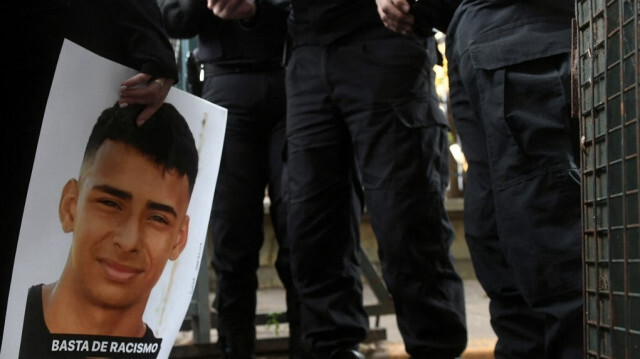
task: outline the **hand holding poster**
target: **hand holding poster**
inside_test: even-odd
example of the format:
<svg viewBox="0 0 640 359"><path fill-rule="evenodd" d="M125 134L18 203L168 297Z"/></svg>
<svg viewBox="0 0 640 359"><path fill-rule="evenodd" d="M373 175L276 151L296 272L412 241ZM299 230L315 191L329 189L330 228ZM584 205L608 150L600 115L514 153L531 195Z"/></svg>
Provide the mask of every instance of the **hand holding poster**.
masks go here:
<svg viewBox="0 0 640 359"><path fill-rule="evenodd" d="M162 108L142 126L136 126L135 119L141 108L133 105L122 108L115 105L120 81L131 76L134 71L97 56L66 40L63 46L46 109L20 233L0 358L92 357L167 358L191 300L203 250L226 123L226 110L182 91L172 88Z"/></svg>

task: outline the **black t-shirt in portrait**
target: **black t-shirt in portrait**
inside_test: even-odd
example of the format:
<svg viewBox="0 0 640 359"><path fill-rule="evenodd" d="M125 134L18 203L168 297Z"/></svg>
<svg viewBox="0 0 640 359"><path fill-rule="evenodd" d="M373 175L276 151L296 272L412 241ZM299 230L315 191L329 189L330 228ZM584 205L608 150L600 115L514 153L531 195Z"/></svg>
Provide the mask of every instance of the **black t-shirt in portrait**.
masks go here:
<svg viewBox="0 0 640 359"><path fill-rule="evenodd" d="M77 334L56 334L50 333L45 321L43 308L42 293L43 284L39 284L31 287L28 292L20 348L19 359L43 359L70 358L77 359L90 357L111 358L146 359L155 359L160 350L161 338L156 338L151 330L147 325L145 335L140 338L87 335Z"/></svg>

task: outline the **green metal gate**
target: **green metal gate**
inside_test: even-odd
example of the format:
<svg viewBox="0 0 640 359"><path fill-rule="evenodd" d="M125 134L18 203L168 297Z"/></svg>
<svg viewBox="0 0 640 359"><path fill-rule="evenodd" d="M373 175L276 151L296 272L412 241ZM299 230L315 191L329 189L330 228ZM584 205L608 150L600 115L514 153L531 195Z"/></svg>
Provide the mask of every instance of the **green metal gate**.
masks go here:
<svg viewBox="0 0 640 359"><path fill-rule="evenodd" d="M638 107L638 22L639 12L637 0L577 0L576 5L575 49L576 75L574 90L578 100L575 104L580 120L582 148L582 197L585 317L585 358L640 358L640 250L638 190L639 186Z"/></svg>

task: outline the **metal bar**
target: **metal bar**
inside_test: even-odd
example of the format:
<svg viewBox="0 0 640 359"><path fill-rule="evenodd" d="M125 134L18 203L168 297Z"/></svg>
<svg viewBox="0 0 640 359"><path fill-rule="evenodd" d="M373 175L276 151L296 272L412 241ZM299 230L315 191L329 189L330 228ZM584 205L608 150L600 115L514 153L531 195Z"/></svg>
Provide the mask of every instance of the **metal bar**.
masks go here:
<svg viewBox="0 0 640 359"><path fill-rule="evenodd" d="M199 344L210 343L210 331L212 327L212 322L208 320L211 310L209 304L209 294L210 290L209 286L208 265L208 258L207 251L203 250L196 286L194 293L194 297L196 301L196 307L195 314L191 318L193 333L194 343ZM207 240L209 240L209 234L207 234Z"/></svg>

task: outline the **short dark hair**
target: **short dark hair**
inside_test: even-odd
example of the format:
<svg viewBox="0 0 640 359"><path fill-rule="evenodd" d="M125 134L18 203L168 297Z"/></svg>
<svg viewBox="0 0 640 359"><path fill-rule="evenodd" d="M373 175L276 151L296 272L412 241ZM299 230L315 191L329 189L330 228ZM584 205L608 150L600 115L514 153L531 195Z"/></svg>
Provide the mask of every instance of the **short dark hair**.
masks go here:
<svg viewBox="0 0 640 359"><path fill-rule="evenodd" d="M130 105L121 108L118 104L103 110L92 130L86 146L83 161L83 166L93 159L100 146L107 140L122 142L135 148L154 162L164 167L165 170L175 170L181 175L187 175L190 194L193 189L198 170L198 153L193 136L184 117L170 103L164 103L140 128L136 124L136 118L143 109L144 105Z"/></svg>

